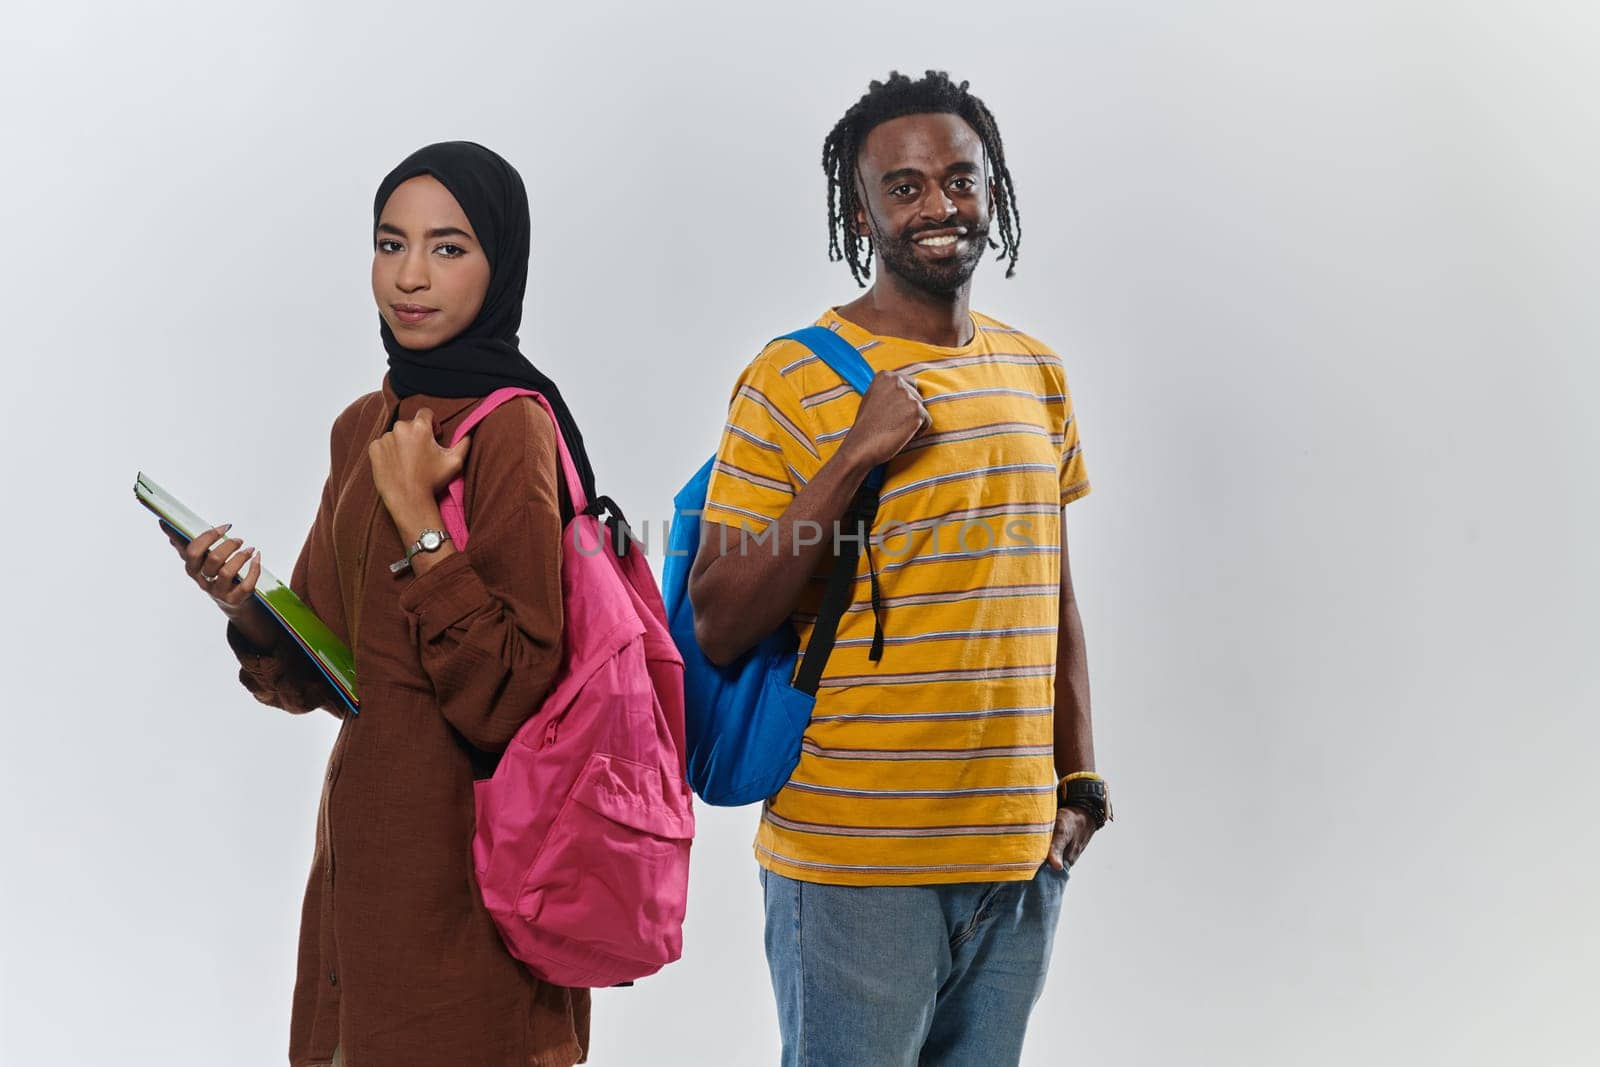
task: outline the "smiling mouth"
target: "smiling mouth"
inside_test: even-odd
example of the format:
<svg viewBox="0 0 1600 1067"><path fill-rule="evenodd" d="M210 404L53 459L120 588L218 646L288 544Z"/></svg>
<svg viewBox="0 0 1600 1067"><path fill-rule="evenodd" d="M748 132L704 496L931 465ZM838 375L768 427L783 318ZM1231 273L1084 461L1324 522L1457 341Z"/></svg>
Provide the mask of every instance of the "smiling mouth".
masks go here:
<svg viewBox="0 0 1600 1067"><path fill-rule="evenodd" d="M965 228L954 230L946 230L919 235L913 238L913 242L918 246L932 250L948 250L963 242L968 232Z"/></svg>

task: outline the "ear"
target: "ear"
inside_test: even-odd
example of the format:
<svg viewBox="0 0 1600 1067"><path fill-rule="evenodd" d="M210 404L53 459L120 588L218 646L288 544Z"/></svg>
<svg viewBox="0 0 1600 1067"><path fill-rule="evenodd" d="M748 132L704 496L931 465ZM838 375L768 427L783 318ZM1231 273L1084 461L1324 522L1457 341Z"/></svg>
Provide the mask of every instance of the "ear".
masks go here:
<svg viewBox="0 0 1600 1067"><path fill-rule="evenodd" d="M857 170L852 176L855 188L854 228L858 241L864 240L870 249L872 233L867 205L869 194L866 183Z"/></svg>

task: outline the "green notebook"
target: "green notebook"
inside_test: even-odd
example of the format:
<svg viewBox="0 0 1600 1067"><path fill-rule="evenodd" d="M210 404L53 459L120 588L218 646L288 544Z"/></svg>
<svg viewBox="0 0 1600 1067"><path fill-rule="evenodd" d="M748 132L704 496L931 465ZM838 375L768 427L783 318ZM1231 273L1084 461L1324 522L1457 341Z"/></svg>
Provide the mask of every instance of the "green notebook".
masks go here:
<svg viewBox="0 0 1600 1067"><path fill-rule="evenodd" d="M353 656L350 650L287 585L262 567L256 584L255 597L315 663L353 714L359 712ZM215 525L202 519L140 471L133 488L137 499L187 542Z"/></svg>

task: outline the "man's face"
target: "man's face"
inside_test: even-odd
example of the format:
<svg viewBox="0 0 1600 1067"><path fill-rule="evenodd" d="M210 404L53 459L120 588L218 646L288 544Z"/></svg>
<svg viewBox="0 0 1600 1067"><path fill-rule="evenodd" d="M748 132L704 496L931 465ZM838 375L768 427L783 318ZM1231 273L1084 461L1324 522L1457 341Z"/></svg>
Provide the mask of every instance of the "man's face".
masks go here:
<svg viewBox="0 0 1600 1067"><path fill-rule="evenodd" d="M859 153L857 172L861 188L858 230L870 234L882 266L919 289L942 295L953 294L969 281L987 245L993 200L981 140L975 131L957 114L910 114L880 124L869 133Z"/></svg>

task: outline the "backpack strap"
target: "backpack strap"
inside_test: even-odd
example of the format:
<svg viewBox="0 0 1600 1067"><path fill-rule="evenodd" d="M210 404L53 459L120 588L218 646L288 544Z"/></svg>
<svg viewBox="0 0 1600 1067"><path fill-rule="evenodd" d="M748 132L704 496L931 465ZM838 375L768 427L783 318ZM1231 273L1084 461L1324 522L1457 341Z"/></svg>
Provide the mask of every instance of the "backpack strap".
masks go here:
<svg viewBox="0 0 1600 1067"><path fill-rule="evenodd" d="M494 410L518 396L530 396L548 413L555 427L559 459L574 512L581 513L589 506L575 465L560 430L560 425L550 404L542 394L532 390L516 387L503 387L487 395L458 426L452 436L450 447L454 447ZM440 502L441 517L457 549L466 549L468 539L464 499L465 487L464 476L458 476L449 485Z"/></svg>
<svg viewBox="0 0 1600 1067"><path fill-rule="evenodd" d="M858 558L865 551L868 560L875 631L869 657L874 663L882 659L883 631L879 584L869 543L887 465L874 467L855 494L843 517L850 532L839 534L833 570L828 577L818 615L793 687L814 697L833 647L842 616L852 603ZM810 326L779 337L802 344L834 371L862 397L876 374L859 351L836 332L823 326Z"/></svg>
<svg viewBox="0 0 1600 1067"><path fill-rule="evenodd" d="M793 340L803 345L836 373L860 395L864 397L876 373L856 348L836 332L826 327L813 325L784 335L776 340ZM875 490L881 488L885 475L885 465L878 465L869 474L866 481Z"/></svg>
<svg viewBox="0 0 1600 1067"><path fill-rule="evenodd" d="M845 514L846 521L854 526L856 532L841 534L833 568L828 577L819 611L799 669L792 684L797 689L814 697L835 642L839 623L853 601L857 562L871 529L871 518L859 494ZM870 660L881 660L883 635L876 572L867 546L868 559L872 577L872 598L875 621L875 632ZM871 511L875 513L877 501L876 493L870 496Z"/></svg>

